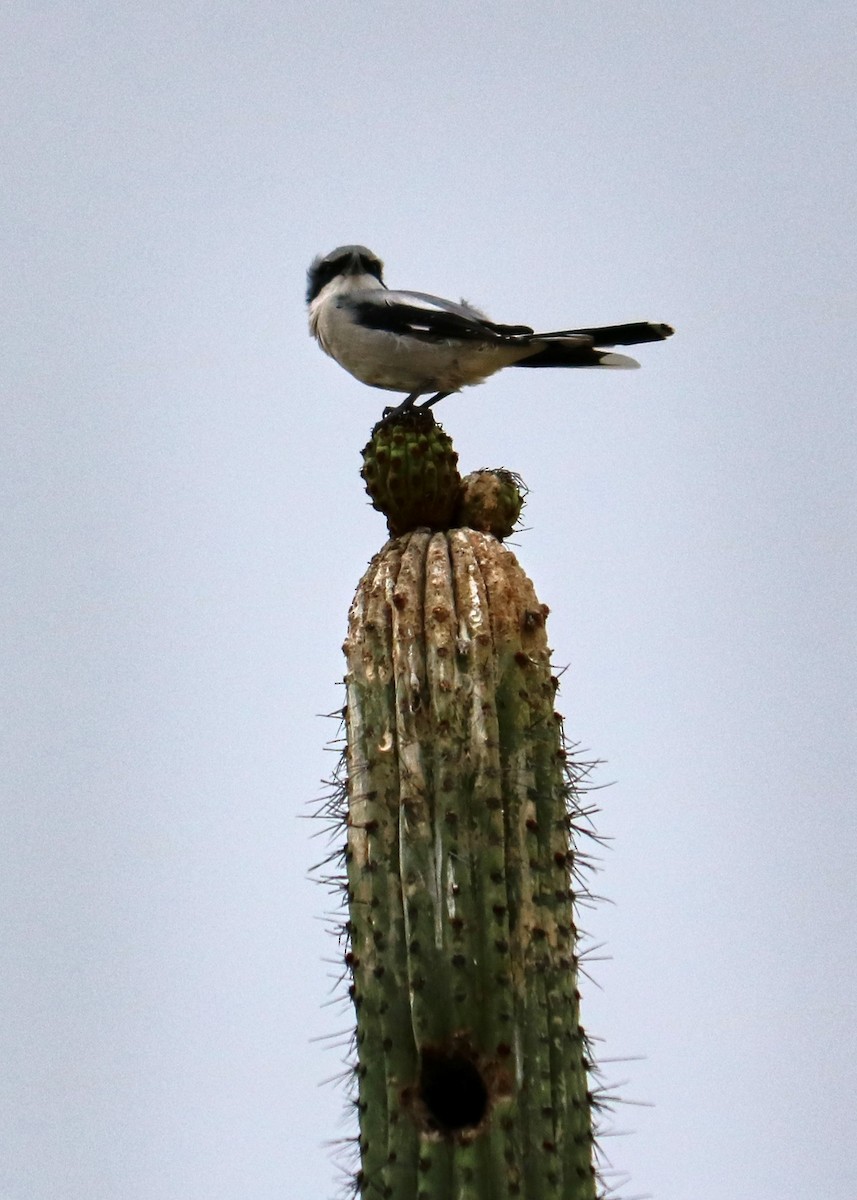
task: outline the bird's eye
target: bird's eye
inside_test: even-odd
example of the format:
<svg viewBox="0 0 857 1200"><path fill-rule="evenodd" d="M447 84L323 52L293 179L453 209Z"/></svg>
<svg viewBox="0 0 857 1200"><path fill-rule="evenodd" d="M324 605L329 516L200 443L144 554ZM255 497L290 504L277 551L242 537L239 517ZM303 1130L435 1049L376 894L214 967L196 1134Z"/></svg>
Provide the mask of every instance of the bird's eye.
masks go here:
<svg viewBox="0 0 857 1200"><path fill-rule="evenodd" d="M373 256L360 256L360 263L365 273L380 281L382 277L382 264L381 260Z"/></svg>
<svg viewBox="0 0 857 1200"><path fill-rule="evenodd" d="M330 279L343 271L350 261L351 257L349 254L342 254L325 265L325 273Z"/></svg>

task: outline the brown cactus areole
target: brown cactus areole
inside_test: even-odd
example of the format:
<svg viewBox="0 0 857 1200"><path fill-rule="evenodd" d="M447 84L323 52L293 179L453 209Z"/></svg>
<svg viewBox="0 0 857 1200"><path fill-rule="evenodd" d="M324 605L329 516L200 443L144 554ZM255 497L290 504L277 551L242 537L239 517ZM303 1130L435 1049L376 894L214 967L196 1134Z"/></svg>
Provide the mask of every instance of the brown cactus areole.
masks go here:
<svg viewBox="0 0 857 1200"><path fill-rule="evenodd" d="M357 1021L357 1098L360 1156L357 1187L364 1200L592 1200L596 1197L588 1050L579 1017L574 891L573 793L545 630L546 610L514 556L490 533L465 528L412 528L386 545L370 563L351 605L347 639L346 711L348 956ZM456 510L437 496L436 480L445 471L451 492L461 486L445 445L439 469L418 463L418 473L432 481L431 513ZM419 498L397 496L396 504L419 519Z"/></svg>

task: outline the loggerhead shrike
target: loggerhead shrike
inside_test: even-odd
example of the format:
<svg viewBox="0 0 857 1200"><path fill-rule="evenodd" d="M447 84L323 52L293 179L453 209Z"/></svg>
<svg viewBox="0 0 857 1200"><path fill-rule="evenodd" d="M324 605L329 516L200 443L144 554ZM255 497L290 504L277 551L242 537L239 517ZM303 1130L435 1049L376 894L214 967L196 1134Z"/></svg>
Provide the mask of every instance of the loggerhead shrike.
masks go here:
<svg viewBox="0 0 857 1200"><path fill-rule="evenodd" d="M634 359L599 348L662 341L674 333L670 325L645 322L537 334L528 326L495 324L466 302L457 303L420 292L388 290L382 279L382 261L363 245L346 245L314 260L308 272L309 328L323 350L358 380L370 386L408 394L396 411L407 411L423 394L431 397L420 407L429 407L464 386L478 384L503 367L639 367Z"/></svg>

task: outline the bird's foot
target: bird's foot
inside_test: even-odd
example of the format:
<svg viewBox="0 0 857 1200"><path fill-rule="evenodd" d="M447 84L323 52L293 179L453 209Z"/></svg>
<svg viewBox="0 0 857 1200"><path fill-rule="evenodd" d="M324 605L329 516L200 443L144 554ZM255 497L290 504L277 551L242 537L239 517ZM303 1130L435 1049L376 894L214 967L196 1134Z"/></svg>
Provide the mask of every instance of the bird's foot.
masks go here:
<svg viewBox="0 0 857 1200"><path fill-rule="evenodd" d="M400 405L385 407L382 412L382 422L387 422L412 410L421 411L430 408L452 393L448 392L439 392L417 406L416 402L423 393L411 393Z"/></svg>
<svg viewBox="0 0 857 1200"><path fill-rule="evenodd" d="M416 401L421 393L411 393L399 406L388 406L383 409L382 414L382 420L386 421L409 411L413 408Z"/></svg>

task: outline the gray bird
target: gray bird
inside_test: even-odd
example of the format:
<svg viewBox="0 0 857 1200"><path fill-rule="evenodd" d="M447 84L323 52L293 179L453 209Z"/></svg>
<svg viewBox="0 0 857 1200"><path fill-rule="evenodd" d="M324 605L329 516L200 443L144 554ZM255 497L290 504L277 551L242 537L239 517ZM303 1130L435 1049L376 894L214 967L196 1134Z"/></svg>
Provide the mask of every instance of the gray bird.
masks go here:
<svg viewBox="0 0 857 1200"><path fill-rule="evenodd" d="M640 365L633 359L601 348L661 341L674 333L669 325L645 322L543 333L526 326L496 324L466 302L457 303L424 293L388 289L383 280L381 259L363 245L346 245L314 260L308 272L309 329L323 350L359 381L373 387L406 394L406 399L391 413L409 410L420 396L430 396L420 407L429 407L465 386L477 384L504 367L590 367L635 368Z"/></svg>

